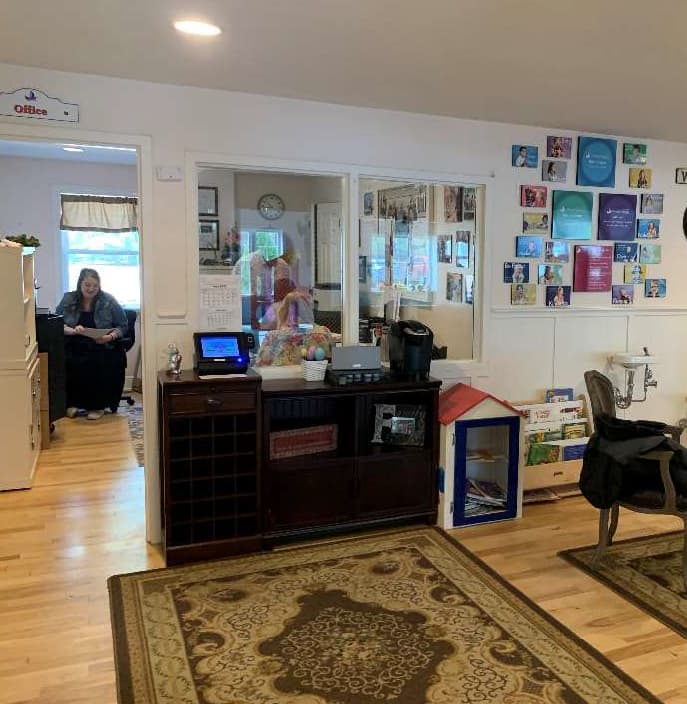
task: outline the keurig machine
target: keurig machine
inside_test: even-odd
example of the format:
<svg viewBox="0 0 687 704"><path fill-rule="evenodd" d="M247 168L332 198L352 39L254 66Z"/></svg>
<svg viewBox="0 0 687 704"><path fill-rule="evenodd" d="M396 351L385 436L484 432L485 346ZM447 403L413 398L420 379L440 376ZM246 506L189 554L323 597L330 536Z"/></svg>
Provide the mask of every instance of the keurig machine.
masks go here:
<svg viewBox="0 0 687 704"><path fill-rule="evenodd" d="M425 325L417 321L409 320L393 322L389 329L389 359L391 370L404 378L416 380L423 380L428 378L432 356L433 338L433 332Z"/></svg>

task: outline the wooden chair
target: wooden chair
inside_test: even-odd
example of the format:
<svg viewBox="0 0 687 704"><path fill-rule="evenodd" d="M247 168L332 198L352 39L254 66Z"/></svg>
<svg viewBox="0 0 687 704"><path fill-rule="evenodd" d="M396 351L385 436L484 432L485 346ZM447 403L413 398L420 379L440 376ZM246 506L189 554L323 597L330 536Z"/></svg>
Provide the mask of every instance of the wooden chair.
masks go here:
<svg viewBox="0 0 687 704"><path fill-rule="evenodd" d="M666 450L655 450L643 454L640 459L658 463L662 482L662 490L649 489L637 491L631 495L615 502L610 508L600 509L599 526L599 538L593 561L593 567L597 568L605 550L611 544L617 528L620 507L641 513L674 515L682 519L684 527L684 543L682 565L684 586L687 591L687 496L678 495L670 473L670 462L674 452ZM603 413L615 418L615 399L613 385L609 379L598 371L592 370L585 372L584 377L590 400L595 427L597 417ZM666 425L665 433L671 436L674 441L679 442L682 428Z"/></svg>

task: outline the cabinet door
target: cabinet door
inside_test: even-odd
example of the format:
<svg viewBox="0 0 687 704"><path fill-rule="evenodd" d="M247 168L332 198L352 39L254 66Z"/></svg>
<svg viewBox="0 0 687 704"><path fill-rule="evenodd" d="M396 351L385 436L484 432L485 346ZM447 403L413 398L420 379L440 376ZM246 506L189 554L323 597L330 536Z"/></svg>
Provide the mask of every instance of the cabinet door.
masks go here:
<svg viewBox="0 0 687 704"><path fill-rule="evenodd" d="M271 463L265 481L266 499L265 504L266 530L271 531L298 529L333 524L351 520L353 511L353 495L354 464L352 460L340 459L318 460L311 457L299 463L285 461Z"/></svg>
<svg viewBox="0 0 687 704"><path fill-rule="evenodd" d="M388 453L361 458L358 463L358 483L357 518L369 518L430 512L435 509L437 497L436 479L430 450L409 448L406 452Z"/></svg>

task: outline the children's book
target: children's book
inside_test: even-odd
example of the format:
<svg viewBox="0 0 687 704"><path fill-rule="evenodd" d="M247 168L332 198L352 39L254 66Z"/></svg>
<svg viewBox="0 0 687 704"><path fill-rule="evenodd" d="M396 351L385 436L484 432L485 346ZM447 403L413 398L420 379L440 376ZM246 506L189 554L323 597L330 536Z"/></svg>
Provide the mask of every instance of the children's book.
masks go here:
<svg viewBox="0 0 687 704"><path fill-rule="evenodd" d="M544 443L532 443L529 448L527 460L527 465L534 465L558 462L560 458L560 448L555 445Z"/></svg>
<svg viewBox="0 0 687 704"><path fill-rule="evenodd" d="M586 423L583 421L573 421L575 422L564 423L562 429L562 435L563 439L567 439L582 438L586 436Z"/></svg>
<svg viewBox="0 0 687 704"><path fill-rule="evenodd" d="M467 497L480 503L485 503L490 505L505 506L506 500L506 495L503 489L497 482L472 479L471 477L467 479L466 493Z"/></svg>
<svg viewBox="0 0 687 704"><path fill-rule="evenodd" d="M546 403L549 403L561 401L570 401L574 400L574 392L572 388L554 388L552 389L548 389L545 394L545 399Z"/></svg>

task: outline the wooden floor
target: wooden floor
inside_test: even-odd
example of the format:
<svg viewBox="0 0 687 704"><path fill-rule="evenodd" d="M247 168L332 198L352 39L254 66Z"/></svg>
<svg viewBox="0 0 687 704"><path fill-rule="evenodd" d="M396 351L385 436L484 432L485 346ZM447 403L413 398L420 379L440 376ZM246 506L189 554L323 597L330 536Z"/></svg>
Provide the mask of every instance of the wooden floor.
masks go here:
<svg viewBox="0 0 687 704"><path fill-rule="evenodd" d="M0 493L0 704L114 704L116 700L106 579L109 575L161 566L160 554L144 542L143 469L137 468L124 416L108 416L96 422L79 419L58 421L51 448L42 453L33 490ZM557 550L595 542L597 512L580 497L526 508L524 519L453 531L455 536L539 605L603 653L665 702L687 704L687 642L556 556ZM618 538L677 529L682 523L670 518L626 514L621 518Z"/></svg>

